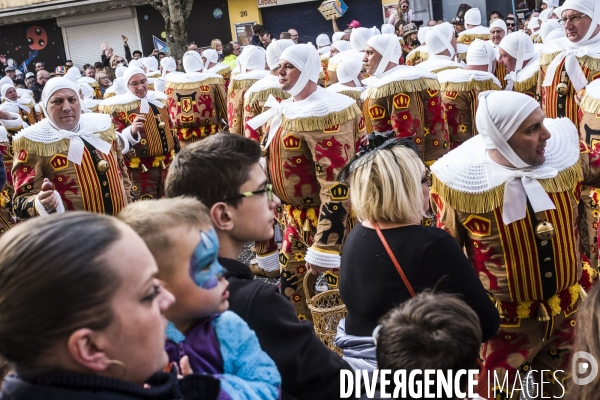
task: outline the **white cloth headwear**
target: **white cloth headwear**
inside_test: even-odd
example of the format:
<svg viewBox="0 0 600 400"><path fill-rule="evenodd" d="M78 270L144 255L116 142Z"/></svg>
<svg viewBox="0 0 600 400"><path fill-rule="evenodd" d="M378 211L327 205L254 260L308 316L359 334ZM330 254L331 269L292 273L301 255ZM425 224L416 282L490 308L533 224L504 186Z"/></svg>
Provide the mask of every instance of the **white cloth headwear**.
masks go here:
<svg viewBox="0 0 600 400"><path fill-rule="evenodd" d="M75 83L77 83L77 80L82 77L82 76L78 68L76 67L71 67L65 74L63 77L70 80Z"/></svg>
<svg viewBox="0 0 600 400"><path fill-rule="evenodd" d="M204 64L204 71L208 70L211 63L218 63L218 60L219 56L216 50L212 49L207 49L203 51L202 56L207 60Z"/></svg>
<svg viewBox="0 0 600 400"><path fill-rule="evenodd" d="M426 34L432 27L427 26L424 26L420 27L417 33L417 37L420 44L423 45L426 43Z"/></svg>
<svg viewBox="0 0 600 400"><path fill-rule="evenodd" d="M541 11L539 17L540 22L545 22L550 19L550 18L554 8L550 7L546 9Z"/></svg>
<svg viewBox="0 0 600 400"><path fill-rule="evenodd" d="M340 52L348 50L352 49L351 48L351 46L349 42L347 41L337 41L339 42L335 42L330 46L336 49Z"/></svg>
<svg viewBox="0 0 600 400"><path fill-rule="evenodd" d="M321 47L330 45L331 43L330 39L328 35L324 33L317 35L316 42L317 46Z"/></svg>
<svg viewBox="0 0 600 400"><path fill-rule="evenodd" d="M516 153L507 142L521 125L540 105L534 99L522 93L501 91L487 91L479 94L479 104L476 115L476 122L479 133L487 149L496 149L516 168L507 168L493 162L486 164L486 173L489 186L495 187L504 182L503 222L507 225L515 221L525 218L528 198L534 211L538 212L555 208L554 204L537 179L543 179L555 177L559 171L552 167L543 167L527 171L522 171L529 166Z"/></svg>
<svg viewBox="0 0 600 400"><path fill-rule="evenodd" d="M199 72L203 70L203 62L201 56L196 51L190 50L185 53L182 59L182 64L186 73Z"/></svg>
<svg viewBox="0 0 600 400"><path fill-rule="evenodd" d="M469 66L475 65L479 66L483 65L487 65L487 72L492 73L493 68L496 57L496 51L493 45L490 41L486 41L479 39L475 39L470 45L467 52L466 61Z"/></svg>
<svg viewBox="0 0 600 400"><path fill-rule="evenodd" d="M552 41L566 36L564 30L561 26L561 28L553 30L547 35L545 40L543 42L547 43Z"/></svg>
<svg viewBox="0 0 600 400"><path fill-rule="evenodd" d="M0 79L0 87L5 84L14 84L11 78L7 76L6 76Z"/></svg>
<svg viewBox="0 0 600 400"><path fill-rule="evenodd" d="M481 14L479 8L472 8L467 11L466 12L464 16L464 25L465 29L469 29L467 25L477 26L482 24L481 23L482 19Z"/></svg>
<svg viewBox="0 0 600 400"><path fill-rule="evenodd" d="M68 89L72 90L79 100L78 85L70 80L63 77L57 77L48 80L42 92L41 99L41 105L50 125L61 133L63 139L70 140L67 159L80 166L83 156L85 145L82 139L83 138L90 144L103 153L108 154L111 149L111 144L101 139L92 132L83 132L78 123L74 131L68 131L58 128L58 126L52 119L52 115L47 112L47 105L52 95L57 91L63 89ZM81 100L79 101L82 105L82 109L86 109ZM79 115L74 116L79 120Z"/></svg>
<svg viewBox="0 0 600 400"><path fill-rule="evenodd" d="M357 88L362 86L362 84L358 78L358 76L362 70L363 64L361 60L350 58L345 59L341 60L337 67L336 71L339 82L343 84L348 82L353 81Z"/></svg>
<svg viewBox="0 0 600 400"><path fill-rule="evenodd" d="M111 87L114 91L116 95L119 95L127 93L127 89L124 85L122 77L118 77L120 78L116 78L113 82L113 84Z"/></svg>
<svg viewBox="0 0 600 400"><path fill-rule="evenodd" d="M560 29L562 28L560 24L557 19L548 19L547 21L543 22L539 32L540 36L541 37L543 42L546 43L546 38L548 37L549 33L556 29Z"/></svg>
<svg viewBox="0 0 600 400"><path fill-rule="evenodd" d="M504 20L500 19L495 19L490 25L490 30L494 28L500 28L504 30L505 35L508 33L507 28L507 26Z"/></svg>
<svg viewBox="0 0 600 400"><path fill-rule="evenodd" d="M92 99L94 95L94 90L89 84L85 83L80 83L82 84L78 84L80 89L81 90L84 97L84 99Z"/></svg>
<svg viewBox="0 0 600 400"><path fill-rule="evenodd" d="M553 12L560 20L562 12L562 7L558 6L560 7L555 7L553 10Z"/></svg>
<svg viewBox="0 0 600 400"><path fill-rule="evenodd" d="M164 91L166 83L166 79L164 78L157 78L154 83L154 90L158 92L164 93Z"/></svg>
<svg viewBox="0 0 600 400"><path fill-rule="evenodd" d="M382 24L381 27L381 34L395 34L395 29L394 25L390 24Z"/></svg>
<svg viewBox="0 0 600 400"><path fill-rule="evenodd" d="M380 30L376 26L372 26L374 27L370 28L373 34L373 36L377 35L381 35L382 34Z"/></svg>
<svg viewBox="0 0 600 400"><path fill-rule="evenodd" d="M261 47L249 45L245 46L242 52L238 58L240 62L241 73L245 73L251 70L264 70L266 61L266 54L265 50Z"/></svg>
<svg viewBox="0 0 600 400"><path fill-rule="evenodd" d="M141 59L133 59L128 63L128 67L137 67L142 68L144 67L143 63L143 59L139 58Z"/></svg>
<svg viewBox="0 0 600 400"><path fill-rule="evenodd" d="M425 41L427 44L428 53L432 55L438 54L448 50L451 58L455 55L455 50L451 42L452 38L455 33L453 26L450 23L447 22L433 27L425 34Z"/></svg>
<svg viewBox="0 0 600 400"><path fill-rule="evenodd" d="M557 7L559 4L559 0L543 0L543 4L544 3L549 7Z"/></svg>
<svg viewBox="0 0 600 400"><path fill-rule="evenodd" d="M159 69L159 66L157 58L153 56L150 56L143 59L143 64L146 69L147 69L148 73L156 71Z"/></svg>
<svg viewBox="0 0 600 400"><path fill-rule="evenodd" d="M295 44L294 40L288 39L282 39L280 40L273 40L268 46L266 50L266 58L270 71L279 67L279 63L280 57L283 51L287 48Z"/></svg>
<svg viewBox="0 0 600 400"><path fill-rule="evenodd" d="M350 35L350 43L353 50L358 51L364 51L367 43L369 39L373 36L373 32L370 29L362 27L358 27L360 28L353 29Z"/></svg>
<svg viewBox="0 0 600 400"><path fill-rule="evenodd" d="M334 32L332 36L332 43L334 43L338 41L341 41L341 38L347 33L342 31L343 32Z"/></svg>
<svg viewBox="0 0 600 400"><path fill-rule="evenodd" d="M177 65L176 60L172 57L164 57L160 62L160 64L162 68L162 75L165 76L168 72L172 72L176 71L177 67Z"/></svg>
<svg viewBox="0 0 600 400"><path fill-rule="evenodd" d="M535 48L531 39L524 31L516 31L505 36L500 43L499 46L511 56L516 59L516 63L515 70L508 74L507 74L505 78L508 82L507 86L505 90L512 91L516 78L516 74L523 69L524 62L534 57L536 53Z"/></svg>
<svg viewBox="0 0 600 400"><path fill-rule="evenodd" d="M150 108L149 103L151 103L157 107L160 108L164 107L164 104L158 100L156 98L154 91L148 90L145 98L140 98L141 102L140 107L140 112L145 114L149 112ZM139 98L134 92L129 89L129 81L134 75L141 74L145 75L144 71L138 67L130 67L124 72L123 79L123 83L129 93L130 93L136 97Z"/></svg>
<svg viewBox="0 0 600 400"><path fill-rule="evenodd" d="M4 83L0 88L0 93L2 97L2 98L6 98L6 93L11 87L16 89L16 88L13 83Z"/></svg>
<svg viewBox="0 0 600 400"><path fill-rule="evenodd" d="M546 87L551 86L558 67L563 60L565 69L576 91L579 91L587 85L588 81L576 57L583 57L587 55L587 50L586 45L590 45L600 41L600 33L594 37L592 36L597 27L600 23L600 6L596 0L568 0L561 6L561 11L570 10L578 11L589 16L592 20L588 30L582 39L575 43L566 40L566 49L559 53L553 60L548 67L542 86Z"/></svg>
<svg viewBox="0 0 600 400"><path fill-rule="evenodd" d="M370 38L367 44L380 54L383 55L373 75L377 77L384 73L388 63L398 64L401 53L401 49L397 35L385 34L387 35L378 35Z"/></svg>
<svg viewBox="0 0 600 400"><path fill-rule="evenodd" d="M538 28L540 27L539 22L539 17L531 17L529 22L527 26L529 30L531 30L533 33L533 30Z"/></svg>
<svg viewBox="0 0 600 400"><path fill-rule="evenodd" d="M115 71L115 75L117 79L118 78L122 77L125 71L128 67L122 64L119 64L116 69Z"/></svg>
<svg viewBox="0 0 600 400"><path fill-rule="evenodd" d="M314 46L307 44L299 44L286 48L281 55L280 59L285 60L289 62L301 71L300 75L292 88L288 92L293 96L298 95L306 86L309 80L310 81L317 83L321 69L320 57Z"/></svg>

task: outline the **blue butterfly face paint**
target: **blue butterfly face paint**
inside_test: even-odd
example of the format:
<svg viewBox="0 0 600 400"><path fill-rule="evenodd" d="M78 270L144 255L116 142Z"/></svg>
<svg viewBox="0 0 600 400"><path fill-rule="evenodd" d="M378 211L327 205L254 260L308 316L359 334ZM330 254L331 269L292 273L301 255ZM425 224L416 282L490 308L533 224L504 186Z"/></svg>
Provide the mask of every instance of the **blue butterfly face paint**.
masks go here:
<svg viewBox="0 0 600 400"><path fill-rule="evenodd" d="M224 269L218 261L218 256L219 244L217 235L214 228L207 232L200 231L201 242L196 247L192 255L190 262L190 275L196 284L201 288L209 290L217 286L219 279L224 274Z"/></svg>

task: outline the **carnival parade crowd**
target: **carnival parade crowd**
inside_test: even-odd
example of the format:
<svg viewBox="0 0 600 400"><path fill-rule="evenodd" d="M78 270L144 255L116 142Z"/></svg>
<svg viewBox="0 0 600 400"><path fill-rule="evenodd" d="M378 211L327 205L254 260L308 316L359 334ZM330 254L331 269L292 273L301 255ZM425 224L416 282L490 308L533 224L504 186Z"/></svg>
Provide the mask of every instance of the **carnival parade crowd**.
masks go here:
<svg viewBox="0 0 600 400"><path fill-rule="evenodd" d="M479 370L477 390L482 399L538 398L598 399L600 377L585 385L574 384L575 351L600 359L600 289L598 285L598 226L600 203L600 3L596 0L544 0L541 10L522 19L491 12L489 27L483 26L481 11L463 3L452 22L414 22L409 0L401 0L386 25L368 28L353 20L343 32L333 19L334 35L320 34L314 43L302 43L295 28L274 39L264 26L256 25L250 46L215 41L201 53L193 42L180 60L156 51L147 57L131 49L123 36L124 58L103 42L101 61L79 68L70 62L50 73L40 61L24 77L8 66L0 83L0 188L0 354L3 380L0 399L273 399L328 400L341 398L341 371ZM248 265L237 260L250 243L254 260ZM489 375L511 384L498 386ZM367 398L386 398L382 391Z"/></svg>

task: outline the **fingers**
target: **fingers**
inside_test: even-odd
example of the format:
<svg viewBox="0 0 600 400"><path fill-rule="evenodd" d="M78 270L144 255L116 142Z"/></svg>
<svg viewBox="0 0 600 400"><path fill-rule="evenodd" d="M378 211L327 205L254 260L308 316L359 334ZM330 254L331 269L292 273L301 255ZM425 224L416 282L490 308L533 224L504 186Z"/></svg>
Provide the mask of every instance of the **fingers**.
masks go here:
<svg viewBox="0 0 600 400"><path fill-rule="evenodd" d="M181 373L184 377L185 376L193 374L193 371L190 364L189 359L187 355L184 355L180 360Z"/></svg>

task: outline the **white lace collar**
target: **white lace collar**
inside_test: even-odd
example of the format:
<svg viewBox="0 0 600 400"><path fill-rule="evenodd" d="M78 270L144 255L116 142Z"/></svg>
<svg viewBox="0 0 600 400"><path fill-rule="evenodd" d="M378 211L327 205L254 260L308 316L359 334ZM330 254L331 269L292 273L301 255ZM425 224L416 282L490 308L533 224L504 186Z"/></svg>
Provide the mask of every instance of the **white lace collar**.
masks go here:
<svg viewBox="0 0 600 400"><path fill-rule="evenodd" d="M436 76L427 70L422 68L421 69L419 64L418 66L397 66L383 74L370 84L370 88L379 88L387 84L398 81L408 81L423 78L436 79Z"/></svg>
<svg viewBox="0 0 600 400"><path fill-rule="evenodd" d="M437 71L441 69L453 68L456 69L456 68L463 69L464 66L452 60L451 57L443 55L431 55L430 53L429 59L419 64L418 63L418 67L429 71L430 72Z"/></svg>
<svg viewBox="0 0 600 400"><path fill-rule="evenodd" d="M460 192L475 194L483 193L495 188L489 186L486 174L486 165L492 161L487 157L487 152L481 136L475 136L448 153L433 164L431 168L437 179L450 188ZM579 139L576 128L568 118L550 119L544 119L544 124L551 133L551 137L547 142L545 153L546 160L540 167L554 167L560 172L572 166L578 162L580 156ZM534 166L525 170L534 170Z"/></svg>
<svg viewBox="0 0 600 400"><path fill-rule="evenodd" d="M540 67L539 62L540 57L539 54L536 54L521 71L517 72L517 77L516 82L523 82L529 79L535 75L539 71Z"/></svg>
<svg viewBox="0 0 600 400"><path fill-rule="evenodd" d="M46 118L41 121L22 130L14 138L24 137L33 141L47 144L56 142L62 140L63 138L60 132L50 124L50 120ZM105 131L111 128L112 124L111 118L109 115L97 113L87 113L85 114L81 114L78 126L75 128L74 132L92 132L96 133Z"/></svg>
<svg viewBox="0 0 600 400"><path fill-rule="evenodd" d="M318 117L322 117L334 112L340 112L356 104L355 100L343 95L326 90L317 86L317 90L304 100L294 102L292 97L282 101L283 114L287 119L292 120L297 118Z"/></svg>
<svg viewBox="0 0 600 400"><path fill-rule="evenodd" d="M491 28L480 25L473 28L469 29L468 29L460 33L459 32L459 37L466 35L481 35L490 34L490 29Z"/></svg>
<svg viewBox="0 0 600 400"><path fill-rule="evenodd" d="M438 82L441 84L450 83L465 83L469 82L473 80L481 82L489 80L493 80L500 88L501 86L500 82L496 76L490 73L482 71L462 69L463 68L457 68L455 69L450 69L439 72L437 75Z"/></svg>
<svg viewBox="0 0 600 400"><path fill-rule="evenodd" d="M137 96L128 91L123 94L111 97L107 99L101 101L101 105L106 106L124 105L132 103L136 101L141 101L141 99ZM167 97L164 93L150 90L148 90L147 97L153 99L166 101Z"/></svg>
<svg viewBox="0 0 600 400"><path fill-rule="evenodd" d="M251 93L257 93L264 90L271 89L280 89L278 77L270 74L251 85L244 95L245 100Z"/></svg>
<svg viewBox="0 0 600 400"><path fill-rule="evenodd" d="M270 75L270 71L264 70L253 70L242 74L241 73L231 78L233 80L252 80L250 79L258 80L263 78L268 75Z"/></svg>
<svg viewBox="0 0 600 400"><path fill-rule="evenodd" d="M326 90L329 90L338 93L346 91L351 91L362 92L366 89L363 86L359 87L352 87L344 85L338 82L334 84L327 87Z"/></svg>

